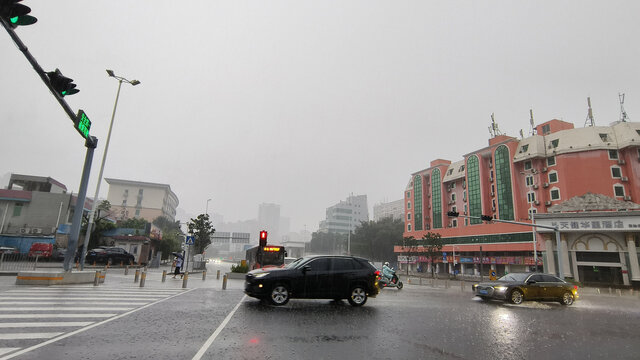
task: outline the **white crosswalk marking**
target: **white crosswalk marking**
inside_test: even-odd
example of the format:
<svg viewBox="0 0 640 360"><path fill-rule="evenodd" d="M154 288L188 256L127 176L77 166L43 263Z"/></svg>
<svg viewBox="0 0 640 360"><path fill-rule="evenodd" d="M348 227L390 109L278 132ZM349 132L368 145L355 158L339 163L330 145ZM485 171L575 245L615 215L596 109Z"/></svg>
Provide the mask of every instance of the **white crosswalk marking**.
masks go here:
<svg viewBox="0 0 640 360"><path fill-rule="evenodd" d="M157 289L77 287L34 287L9 290L0 294L0 358L10 358L29 350L102 324L126 315L137 309L146 307L186 291L181 289L169 290Z"/></svg>

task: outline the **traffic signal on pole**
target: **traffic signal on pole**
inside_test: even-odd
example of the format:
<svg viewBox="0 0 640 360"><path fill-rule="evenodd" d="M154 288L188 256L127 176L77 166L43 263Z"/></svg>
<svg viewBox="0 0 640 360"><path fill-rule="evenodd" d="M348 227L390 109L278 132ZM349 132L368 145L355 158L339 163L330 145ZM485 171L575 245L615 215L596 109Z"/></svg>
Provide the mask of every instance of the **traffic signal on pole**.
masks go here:
<svg viewBox="0 0 640 360"><path fill-rule="evenodd" d="M51 85L57 94L63 97L66 95L72 95L77 93L81 90L76 89L76 84L73 84L73 80L64 76L57 68L54 72L47 72L48 77Z"/></svg>
<svg viewBox="0 0 640 360"><path fill-rule="evenodd" d="M267 231L261 230L263 231L260 231L259 239L259 243L260 247L262 247L266 246L267 242Z"/></svg>
<svg viewBox="0 0 640 360"><path fill-rule="evenodd" d="M459 212L449 211L448 213L447 211L447 215L450 217L457 217L459 216Z"/></svg>
<svg viewBox="0 0 640 360"><path fill-rule="evenodd" d="M489 215L481 215L481 219L484 221L492 221L493 219L493 217Z"/></svg>
<svg viewBox="0 0 640 360"><path fill-rule="evenodd" d="M23 0L0 0L0 18L4 19L12 28L25 25L30 25L37 22L37 18L26 14L30 13L31 9L27 6L18 3Z"/></svg>

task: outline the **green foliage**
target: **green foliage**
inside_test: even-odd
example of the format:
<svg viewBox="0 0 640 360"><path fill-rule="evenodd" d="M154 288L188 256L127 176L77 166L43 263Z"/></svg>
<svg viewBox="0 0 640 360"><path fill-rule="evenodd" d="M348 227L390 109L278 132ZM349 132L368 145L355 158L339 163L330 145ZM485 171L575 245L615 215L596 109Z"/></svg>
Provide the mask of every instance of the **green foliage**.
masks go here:
<svg viewBox="0 0 640 360"><path fill-rule="evenodd" d="M119 221L117 224L119 228L141 229L144 230L146 226L148 223L148 221L142 218L130 218L128 219Z"/></svg>
<svg viewBox="0 0 640 360"><path fill-rule="evenodd" d="M192 219L187 223L188 229L189 234L193 234L195 238L194 245L196 254L202 254L204 250L211 242L211 235L215 233L215 229L213 227L208 214L199 214L196 219Z"/></svg>
<svg viewBox="0 0 640 360"><path fill-rule="evenodd" d="M394 246L402 240L402 236L404 229L404 224L401 219L384 218L378 221L374 221L362 222L351 236L351 250L352 254L370 259L376 261L389 261L395 259Z"/></svg>
<svg viewBox="0 0 640 360"><path fill-rule="evenodd" d="M157 251L162 251L162 258L165 259L170 258L172 252L177 252L181 250L181 245L184 235L181 231L179 221L173 222L162 216L159 216L151 222L162 230L162 240L157 243Z"/></svg>
<svg viewBox="0 0 640 360"><path fill-rule="evenodd" d="M236 273L247 273L249 269L247 264L243 265L241 264L243 263L239 263L237 264L233 264L231 267L231 272Z"/></svg>
<svg viewBox="0 0 640 360"><path fill-rule="evenodd" d="M102 233L116 228L115 224L107 220L110 213L111 205L108 201L104 200L96 207L94 222L92 226L91 232L88 245L88 249L94 248L100 245L99 241ZM88 223L88 216L83 216L82 223L82 228L81 233L86 234ZM83 240L81 240L79 245L83 244Z"/></svg>
<svg viewBox="0 0 640 360"><path fill-rule="evenodd" d="M345 234L314 232L312 234L312 238L306 249L307 252L315 254L337 254L346 253L347 247L347 235Z"/></svg>
<svg viewBox="0 0 640 360"><path fill-rule="evenodd" d="M434 265L437 258L442 257L442 248L444 243L442 239L440 234L436 233L429 232L424 235L420 241L423 246L425 250L425 255L431 259L431 272L433 278L436 270Z"/></svg>

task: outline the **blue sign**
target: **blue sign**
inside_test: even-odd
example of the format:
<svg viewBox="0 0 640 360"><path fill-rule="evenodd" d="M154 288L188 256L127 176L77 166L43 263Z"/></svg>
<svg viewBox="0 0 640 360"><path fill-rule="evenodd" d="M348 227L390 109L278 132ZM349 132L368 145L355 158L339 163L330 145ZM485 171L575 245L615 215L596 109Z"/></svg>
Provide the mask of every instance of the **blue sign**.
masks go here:
<svg viewBox="0 0 640 360"><path fill-rule="evenodd" d="M194 243L194 236L187 236L185 240L185 243L188 245L193 245Z"/></svg>
<svg viewBox="0 0 640 360"><path fill-rule="evenodd" d="M443 254L443 261L446 262L447 260L447 253L445 252L441 253Z"/></svg>

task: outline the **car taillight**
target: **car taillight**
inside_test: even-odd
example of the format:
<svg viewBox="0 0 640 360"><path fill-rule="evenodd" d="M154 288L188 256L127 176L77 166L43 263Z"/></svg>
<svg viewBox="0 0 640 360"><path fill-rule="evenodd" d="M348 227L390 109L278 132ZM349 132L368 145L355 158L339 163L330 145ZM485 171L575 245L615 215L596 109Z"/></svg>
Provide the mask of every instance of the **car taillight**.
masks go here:
<svg viewBox="0 0 640 360"><path fill-rule="evenodd" d="M380 272L378 269L375 273L376 276L380 276Z"/></svg>
<svg viewBox="0 0 640 360"><path fill-rule="evenodd" d="M578 290L578 286L576 285L574 285L574 290L577 291Z"/></svg>

